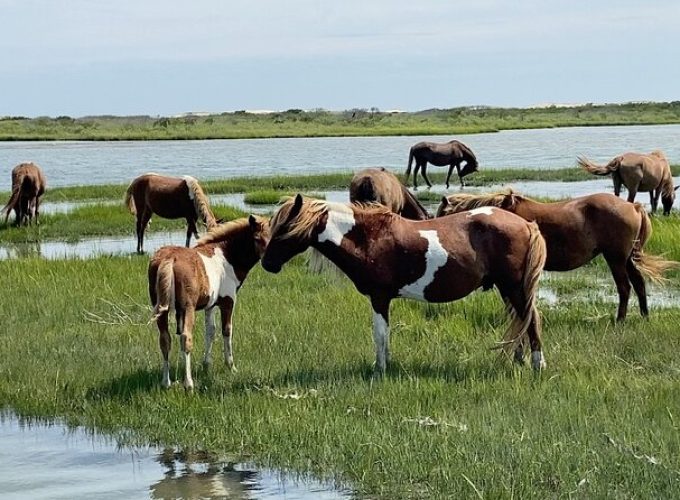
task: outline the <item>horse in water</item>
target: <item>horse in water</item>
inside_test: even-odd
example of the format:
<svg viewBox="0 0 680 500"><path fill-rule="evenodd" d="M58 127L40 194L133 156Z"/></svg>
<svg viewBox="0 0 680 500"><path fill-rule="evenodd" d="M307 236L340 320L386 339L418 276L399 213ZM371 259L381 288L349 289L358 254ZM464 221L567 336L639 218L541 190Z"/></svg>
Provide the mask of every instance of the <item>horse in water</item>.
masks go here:
<svg viewBox="0 0 680 500"><path fill-rule="evenodd" d="M376 350L376 370L382 375L389 360L389 306L394 298L406 298L438 303L454 301L481 287L486 290L496 285L512 318L504 339L509 343L516 343L515 360L523 361L523 336L527 334L531 344L533 368L540 369L545 366L541 345L541 330L540 317L535 305L538 282L545 259L545 243L536 225L501 209L485 208L445 218L415 221L402 218L380 205L364 206L340 204L308 199L298 196L283 203L271 220L271 240L261 261L265 270L276 273L294 256L312 247L332 262L349 277L359 292L369 297L373 312L373 334Z"/></svg>
<svg viewBox="0 0 680 500"><path fill-rule="evenodd" d="M5 224L7 224L11 211L14 210L16 216L15 221L16 226L31 224L34 217L37 225L39 222L39 213L40 197L44 194L46 186L46 180L41 168L37 165L31 162L18 164L11 172L12 184L12 191L9 200L0 213L6 213Z"/></svg>
<svg viewBox="0 0 680 500"><path fill-rule="evenodd" d="M619 298L617 320L623 320L626 316L631 284L638 298L641 314L646 317L648 313L645 278L658 282L663 279L663 273L678 264L643 252L643 247L651 235L652 229L649 217L640 203L632 204L610 194L602 193L551 203L542 203L509 191L488 195L456 194L444 197L437 211L437 217L483 207L498 207L516 214L528 221L537 223L546 242L547 248L546 271L568 271L581 267L602 253L609 267L617 287Z"/></svg>
<svg viewBox="0 0 680 500"><path fill-rule="evenodd" d="M419 169L421 169L422 177L430 188L432 185L427 176L426 169L428 162L436 166L449 166L448 173L446 179L446 188L448 189L451 175L454 167L456 168L458 174L461 187L465 186L462 178L478 170L478 163L476 157L470 148L455 139L446 143L420 142L411 147L409 155L408 166L405 174L407 184L410 175L413 161L415 160L416 164L413 178L414 188L417 188L417 176ZM466 163L462 170L460 166L464 160Z"/></svg>
<svg viewBox="0 0 680 500"><path fill-rule="evenodd" d="M417 199L399 180L394 174L382 168L368 168L355 173L350 184L349 195L351 203L377 203L382 204L403 217L414 220L426 220L432 217Z"/></svg>
<svg viewBox="0 0 680 500"><path fill-rule="evenodd" d="M662 202L664 215L669 215L675 199L675 191L670 166L663 152L657 150L647 154L635 153L631 152L618 156L605 165L598 165L583 157L578 157L578 165L590 173L601 176L612 175L614 186L615 195L619 196L623 184L628 190L628 201L633 202L638 191L649 191L652 214L656 211L660 196Z"/></svg>
<svg viewBox="0 0 680 500"><path fill-rule="evenodd" d="M186 241L186 246L189 246L192 233L198 240L197 225L199 219L204 222L208 231L218 224L210 208L209 201L196 179L190 176L176 177L165 176L153 173L148 173L134 179L127 189L124 202L132 214L136 214L137 252L143 254L143 242L145 229L153 214L169 219L185 218L188 223Z"/></svg>
<svg viewBox="0 0 680 500"><path fill-rule="evenodd" d="M163 358L162 385L168 388L171 384L169 369L169 354L171 343L168 325L169 312L175 310L178 334L185 367L184 384L187 389L193 388L190 357L193 345L192 334L196 310L205 310L205 329L206 333L204 365L209 366L212 343L215 332L215 310L219 307L224 343L224 358L228 368L234 370L232 343L232 317L237 293L253 266L259 261L269 240L268 220L251 215L213 228L191 248L168 246L160 248L152 257L148 269L149 293L160 335L160 347Z"/></svg>

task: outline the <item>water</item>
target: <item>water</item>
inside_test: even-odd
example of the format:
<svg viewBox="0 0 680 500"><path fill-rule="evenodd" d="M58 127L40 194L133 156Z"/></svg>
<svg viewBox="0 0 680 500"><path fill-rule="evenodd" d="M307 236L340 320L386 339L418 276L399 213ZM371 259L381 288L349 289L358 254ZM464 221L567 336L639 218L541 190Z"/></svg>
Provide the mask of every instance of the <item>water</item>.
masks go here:
<svg viewBox="0 0 680 500"><path fill-rule="evenodd" d="M170 449L151 447L122 448L103 436L95 435L78 428L70 429L61 424L27 423L10 414L0 419L0 495L3 499L118 498L204 498L269 499L341 499L350 497L350 492L307 477L298 477L274 470L257 468L252 464L217 459L204 453L189 455Z"/></svg>
<svg viewBox="0 0 680 500"><path fill-rule="evenodd" d="M28 160L38 162L45 171L49 186L56 186L129 182L134 177L148 171L177 175L188 174L204 179L283 174L304 174L354 170L369 166L385 166L399 170L405 169L410 146L421 140L445 142L452 136L399 136L395 137L305 138L190 141L62 142L0 142L0 164L7 175L0 175L0 190L7 191L10 187L9 171L18 163ZM512 167L537 168L556 168L574 165L576 156L584 154L598 161L608 160L620 153L631 150L646 152L656 149L663 149L671 162L680 163L680 125L657 126L585 127L507 131L458 137L476 152L482 169Z"/></svg>

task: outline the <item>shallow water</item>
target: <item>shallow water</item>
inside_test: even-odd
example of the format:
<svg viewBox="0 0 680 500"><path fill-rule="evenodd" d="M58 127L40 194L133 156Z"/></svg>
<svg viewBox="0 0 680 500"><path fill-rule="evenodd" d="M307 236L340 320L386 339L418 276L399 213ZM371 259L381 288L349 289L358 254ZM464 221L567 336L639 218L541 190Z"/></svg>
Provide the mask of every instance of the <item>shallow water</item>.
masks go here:
<svg viewBox="0 0 680 500"><path fill-rule="evenodd" d="M234 140L90 142L84 141L34 142L0 142L0 164L7 175L0 175L0 191L10 190L10 168L23 161L35 161L43 167L49 186L56 186L129 182L135 176L151 171L176 175L188 174L204 179L275 175L307 174L354 170L370 166L384 166L402 171L406 169L409 147L422 140L441 142L449 141L453 136L396 136L386 137L292 138ZM597 161L604 161L626 151L648 152L655 149L663 149L672 163L680 162L680 125L656 126L584 127L504 131L497 133L474 134L456 137L471 147L478 157L481 169L517 167L538 169L566 167L575 164L577 155L585 155ZM443 171L442 167L430 167L430 171Z"/></svg>
<svg viewBox="0 0 680 500"><path fill-rule="evenodd" d="M170 449L151 447L120 447L106 437L94 435L79 428L70 429L61 424L29 423L7 413L0 420L0 495L3 499L140 498L205 498L224 497L242 499L338 499L351 497L350 491L335 488L333 484L296 476L275 470L258 468L252 464L217 459L204 453L189 455Z"/></svg>

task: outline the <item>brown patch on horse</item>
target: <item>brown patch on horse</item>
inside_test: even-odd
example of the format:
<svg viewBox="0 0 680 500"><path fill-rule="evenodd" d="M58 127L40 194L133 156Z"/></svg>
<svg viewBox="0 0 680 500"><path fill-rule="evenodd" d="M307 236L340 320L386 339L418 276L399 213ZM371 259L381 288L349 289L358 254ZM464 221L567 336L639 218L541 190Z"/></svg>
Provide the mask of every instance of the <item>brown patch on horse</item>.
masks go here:
<svg viewBox="0 0 680 500"><path fill-rule="evenodd" d="M354 175L350 183L349 194L351 203L379 203L386 206L395 213L414 220L424 220L432 218L422 205L399 180L394 174L382 168L369 168L361 170Z"/></svg>
<svg viewBox="0 0 680 500"><path fill-rule="evenodd" d="M133 180L126 191L124 202L130 212L136 215L137 251L142 254L144 233L147 225L153 214L169 219L185 218L187 222L187 229L186 246L189 246L192 234L198 240L197 223L201 219L208 229L215 227L217 222L210 208L208 198L194 177L186 176L181 178L165 176L153 173L147 173Z"/></svg>
<svg viewBox="0 0 680 500"><path fill-rule="evenodd" d="M214 308L221 310L222 332L225 339L225 358L230 368L233 368L233 356L231 352L231 318L237 292L252 268L260 259L264 252L269 239L269 227L267 219L253 215L214 228L192 248L172 246L161 247L151 258L148 270L149 295L154 309L154 319L159 329L161 350L164 359L162 384L167 387L170 383L168 358L171 342L168 326L168 317L171 310L175 310L177 321L177 333L180 337L181 349L185 359L185 387L193 388L193 380L191 376L190 356L193 344L193 328L196 311L206 309L206 351L203 362L208 365L211 344L215 329L214 318Z"/></svg>
<svg viewBox="0 0 680 500"><path fill-rule="evenodd" d="M504 300L515 314L504 338L518 343L516 357L521 358L521 340L526 332L530 340L533 366L538 369L544 366L540 336L541 324L534 304L539 274L545 261L545 244L536 226L509 212L492 209L483 213L419 221L406 220L381 206L367 208L356 205L347 206L303 199L299 194L294 200L287 200L273 217L271 239L261 263L266 271L277 272L291 258L312 246L336 265L353 283L359 292L370 298L373 311L374 338L376 346L376 368L382 373L388 360L389 304L395 298L409 298L438 303L460 299L478 288L486 289L496 286Z"/></svg>
<svg viewBox="0 0 680 500"><path fill-rule="evenodd" d="M672 174L669 163L663 151L656 150L648 154L629 152L618 156L605 165L598 165L584 157L578 157L577 162L580 167L593 174L603 176L611 174L614 184L615 195L619 196L622 184L628 189L628 202L634 202L637 192L650 192L650 202L653 214L657 208L660 197L662 201L664 216L669 214L675 199L675 188L673 184Z"/></svg>
<svg viewBox="0 0 680 500"><path fill-rule="evenodd" d="M44 194L46 187L46 180L42 169L37 165L31 162L18 164L11 172L12 184L12 189L10 198L0 212L6 214L5 219L6 225L12 210L16 214L15 225L31 224L34 218L39 225L39 213L40 197Z"/></svg>
<svg viewBox="0 0 680 500"><path fill-rule="evenodd" d="M677 267L678 263L644 253L643 248L651 233L651 224L649 217L640 204L631 204L611 194L602 193L551 203L542 203L510 191L487 195L454 194L444 198L437 211L438 216L456 213L484 206L496 206L512 212L529 221L536 221L547 243L547 260L544 269L554 271L568 271L583 266L602 253L610 268L619 296L618 320L625 319L631 286L638 297L641 313L648 315L646 288L643 277L658 282L663 281L663 274L670 269Z"/></svg>

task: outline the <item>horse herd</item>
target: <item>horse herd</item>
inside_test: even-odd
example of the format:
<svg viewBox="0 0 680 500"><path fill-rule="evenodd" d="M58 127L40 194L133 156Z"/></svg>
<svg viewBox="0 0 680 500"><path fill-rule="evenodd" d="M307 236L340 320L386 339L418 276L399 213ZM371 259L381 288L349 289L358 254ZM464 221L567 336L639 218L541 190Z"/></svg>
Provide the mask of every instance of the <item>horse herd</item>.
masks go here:
<svg viewBox="0 0 680 500"><path fill-rule="evenodd" d="M526 347L530 350L532 368L539 370L545 367L541 338L541 319L536 306L539 277L543 270L566 271L581 267L601 253L611 271L619 296L617 320L625 319L631 288L637 296L642 316L648 316L646 280L661 281L665 272L679 264L643 251L652 231L649 216L639 203L632 203L637 191L649 191L653 212L660 196L665 214L669 214L675 195L670 168L662 152L646 155L627 153L601 167L581 157L578 165L597 175L614 174L616 195L602 193L551 203L535 201L509 190L502 193L478 195L459 193L443 197L434 218L394 174L382 168L365 169L355 174L349 186L350 204L334 203L297 196L284 200L270 220L255 215L225 223L214 218L207 197L194 177L173 178L151 173L135 178L126 191L125 204L136 217L137 251L142 254L144 231L152 215L187 219L186 247L166 246L153 253L148 268L148 285L163 358L162 386L171 386L169 356L171 344L168 315L174 311L184 366L184 387L192 389L191 358L196 311L205 310L206 337L203 364L209 366L215 329L215 310L220 310L225 364L235 370L232 343L232 319L237 293L250 271L261 260L263 269L276 274L292 258L310 248L336 265L371 302L377 374L383 373L389 361L389 310L392 299L407 298L434 303L455 301L478 289L498 289L511 319L501 345L514 349L514 359L523 364ZM427 184L426 163L449 166L446 184L455 166L460 179L478 169L477 159L469 148L456 140L445 144L418 143L410 150L407 180L415 159L414 187L419 169ZM3 212L16 211L16 225L38 221L39 199L45 188L45 177L36 165L24 162L12 171L12 194ZM192 234L197 238L197 221L205 223L208 232L189 249ZM618 198L621 183L629 189L628 202Z"/></svg>

